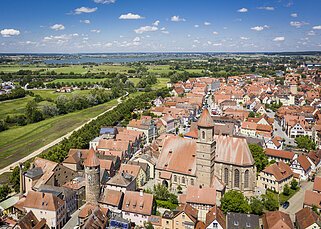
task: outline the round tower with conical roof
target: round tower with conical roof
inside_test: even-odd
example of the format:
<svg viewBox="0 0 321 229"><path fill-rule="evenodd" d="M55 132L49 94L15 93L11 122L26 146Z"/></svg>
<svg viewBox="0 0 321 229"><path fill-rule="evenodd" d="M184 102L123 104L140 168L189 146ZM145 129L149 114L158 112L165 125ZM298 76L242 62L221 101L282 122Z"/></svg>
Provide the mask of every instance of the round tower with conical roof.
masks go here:
<svg viewBox="0 0 321 229"><path fill-rule="evenodd" d="M196 170L197 182L199 186L206 187L210 187L214 176L215 153L216 143L214 139L214 123L212 118L208 110L209 109L204 109L197 123L198 129L198 137L196 147L197 145L196 160Z"/></svg>
<svg viewBox="0 0 321 229"><path fill-rule="evenodd" d="M95 203L97 203L100 196L100 162L97 156L95 151L91 148L84 163L85 171L86 191L86 202Z"/></svg>

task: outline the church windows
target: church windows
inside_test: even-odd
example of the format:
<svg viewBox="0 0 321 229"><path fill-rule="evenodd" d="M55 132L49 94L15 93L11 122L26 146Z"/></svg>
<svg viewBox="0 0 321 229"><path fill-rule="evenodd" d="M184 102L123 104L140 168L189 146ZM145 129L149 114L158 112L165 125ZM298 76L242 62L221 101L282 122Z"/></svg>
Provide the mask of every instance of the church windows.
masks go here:
<svg viewBox="0 0 321 229"><path fill-rule="evenodd" d="M240 173L238 169L237 168L234 172L234 187L238 187L239 188L240 177Z"/></svg>
<svg viewBox="0 0 321 229"><path fill-rule="evenodd" d="M249 170L247 170L245 171L244 180L244 188L248 188L249 186Z"/></svg>
<svg viewBox="0 0 321 229"><path fill-rule="evenodd" d="M228 183L229 179L229 173L228 168L225 168L224 171L224 182L227 186L229 182Z"/></svg>
<svg viewBox="0 0 321 229"><path fill-rule="evenodd" d="M205 131L202 131L202 139L205 140Z"/></svg>

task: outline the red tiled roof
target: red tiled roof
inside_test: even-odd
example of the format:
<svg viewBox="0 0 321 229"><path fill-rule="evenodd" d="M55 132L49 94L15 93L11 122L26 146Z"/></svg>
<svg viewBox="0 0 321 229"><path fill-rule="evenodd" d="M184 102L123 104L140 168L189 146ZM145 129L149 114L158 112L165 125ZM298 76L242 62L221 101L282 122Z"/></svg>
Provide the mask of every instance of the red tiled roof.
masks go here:
<svg viewBox="0 0 321 229"><path fill-rule="evenodd" d="M214 125L214 123L212 118L210 114L209 113L208 109L204 109L197 123L198 126L203 127L213 127Z"/></svg>
<svg viewBox="0 0 321 229"><path fill-rule="evenodd" d="M321 192L321 177L317 177L319 176L315 177L314 181L313 190L316 191Z"/></svg>
<svg viewBox="0 0 321 229"><path fill-rule="evenodd" d="M100 164L100 162L97 156L95 151L93 151L95 150L91 148L89 151L88 155L85 161L84 162L84 166L93 167L99 166Z"/></svg>
<svg viewBox="0 0 321 229"><path fill-rule="evenodd" d="M321 220L320 216L315 213L311 208L306 207L302 209L295 214L296 221L298 228L307 228L316 223L320 226Z"/></svg>
<svg viewBox="0 0 321 229"><path fill-rule="evenodd" d="M300 155L297 159L298 162L305 171L307 171L311 166L311 164L308 160L306 156L302 155Z"/></svg>
<svg viewBox="0 0 321 229"><path fill-rule="evenodd" d="M268 156L271 156L280 158L292 160L295 154L292 152L288 151L278 150L268 148L265 150L265 154Z"/></svg>

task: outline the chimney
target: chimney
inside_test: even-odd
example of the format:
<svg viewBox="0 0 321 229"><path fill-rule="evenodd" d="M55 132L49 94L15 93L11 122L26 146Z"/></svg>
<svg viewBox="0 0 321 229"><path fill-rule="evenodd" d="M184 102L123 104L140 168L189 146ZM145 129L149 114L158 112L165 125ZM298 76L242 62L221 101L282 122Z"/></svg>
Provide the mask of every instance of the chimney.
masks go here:
<svg viewBox="0 0 321 229"><path fill-rule="evenodd" d="M140 190L140 196L143 197L143 192L144 194L143 190Z"/></svg>
<svg viewBox="0 0 321 229"><path fill-rule="evenodd" d="M22 195L24 192L24 186L23 171L23 167L22 163L19 163L19 168L20 182L20 194Z"/></svg>

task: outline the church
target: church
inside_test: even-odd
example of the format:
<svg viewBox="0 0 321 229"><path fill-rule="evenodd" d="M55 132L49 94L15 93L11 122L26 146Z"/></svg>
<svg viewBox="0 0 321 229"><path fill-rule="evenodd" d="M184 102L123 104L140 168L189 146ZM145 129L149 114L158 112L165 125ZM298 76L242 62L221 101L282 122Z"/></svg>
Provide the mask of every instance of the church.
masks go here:
<svg viewBox="0 0 321 229"><path fill-rule="evenodd" d="M178 191L179 188L184 192L188 185L202 187L213 187L222 194L227 190L238 190L242 192L247 196L251 196L256 186L256 169L253 158L245 138L232 136L214 135L214 121L206 108L202 113L197 123L197 139L184 138L177 136L166 136L160 145L160 154L157 162L155 175L156 179L156 183L160 183L166 186L172 191Z"/></svg>

